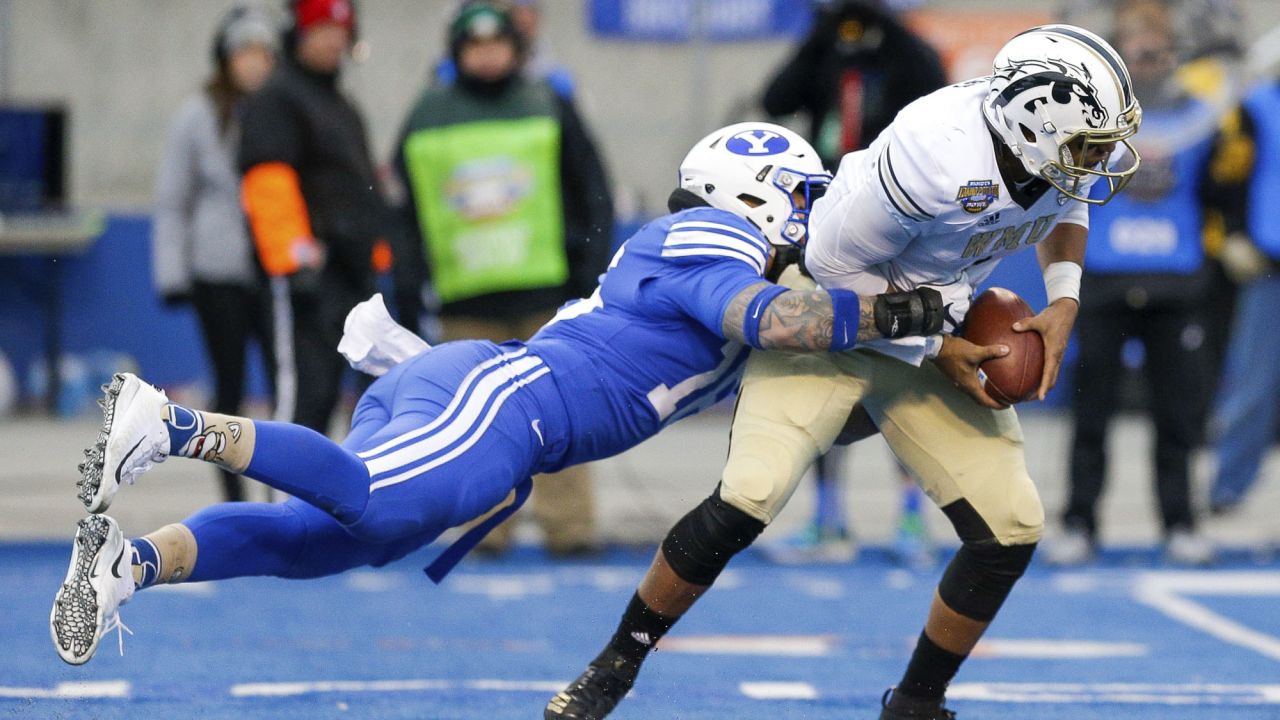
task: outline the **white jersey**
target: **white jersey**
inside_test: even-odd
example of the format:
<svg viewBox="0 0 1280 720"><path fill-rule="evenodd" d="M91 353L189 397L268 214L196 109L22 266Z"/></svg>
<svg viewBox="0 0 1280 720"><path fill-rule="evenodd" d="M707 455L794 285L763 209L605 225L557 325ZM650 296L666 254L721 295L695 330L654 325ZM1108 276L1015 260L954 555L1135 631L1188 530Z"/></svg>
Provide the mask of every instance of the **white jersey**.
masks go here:
<svg viewBox="0 0 1280 720"><path fill-rule="evenodd" d="M988 89L987 77L943 88L908 105L868 149L845 155L826 195L813 206L805 266L823 287L848 289L863 295L883 293L891 286L902 291L925 285L938 286L948 307L948 333L965 316L974 287L983 281L1004 256L1039 243L1062 221L1088 227L1088 204L1070 199L1052 187L1033 200L1000 176L992 137L980 107ZM924 358L924 338L908 338L896 341L876 340L864 346L918 365Z"/></svg>

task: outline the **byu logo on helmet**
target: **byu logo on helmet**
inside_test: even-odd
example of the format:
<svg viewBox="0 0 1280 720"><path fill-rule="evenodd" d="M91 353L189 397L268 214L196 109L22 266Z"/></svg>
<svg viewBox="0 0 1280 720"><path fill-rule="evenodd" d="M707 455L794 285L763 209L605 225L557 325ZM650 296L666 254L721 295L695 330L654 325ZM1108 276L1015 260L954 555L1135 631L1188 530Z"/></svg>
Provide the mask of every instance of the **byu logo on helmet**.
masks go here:
<svg viewBox="0 0 1280 720"><path fill-rule="evenodd" d="M731 137L726 143L726 149L735 154L751 156L774 155L787 151L790 147L790 142L780 134L765 129L754 129L741 132Z"/></svg>

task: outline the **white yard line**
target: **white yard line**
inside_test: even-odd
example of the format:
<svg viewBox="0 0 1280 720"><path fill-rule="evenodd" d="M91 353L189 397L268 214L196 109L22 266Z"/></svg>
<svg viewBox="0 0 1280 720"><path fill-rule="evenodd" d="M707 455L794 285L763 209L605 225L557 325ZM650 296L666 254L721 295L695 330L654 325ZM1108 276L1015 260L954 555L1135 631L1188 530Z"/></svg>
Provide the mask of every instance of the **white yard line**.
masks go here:
<svg viewBox="0 0 1280 720"><path fill-rule="evenodd" d="M1170 684L1136 684L1114 683L1083 684L1065 683L955 683L948 688L947 697L951 700L960 700L1017 703L1066 704L1098 704L1103 703L1193 706L1249 705L1280 705L1280 685Z"/></svg>
<svg viewBox="0 0 1280 720"><path fill-rule="evenodd" d="M130 682L121 680L119 681L97 681L63 682L52 688L20 687L0 687L0 698L37 699L75 699L98 698L128 698L131 690Z"/></svg>
<svg viewBox="0 0 1280 720"><path fill-rule="evenodd" d="M824 636L715 635L711 636L666 636L659 643L658 648L665 652L712 655L748 655L790 657L822 657L830 655L839 643L836 636Z"/></svg>
<svg viewBox="0 0 1280 720"><path fill-rule="evenodd" d="M739 684L739 691L746 697L757 700L816 700L819 696L817 690L811 684L803 682L743 682Z"/></svg>
<svg viewBox="0 0 1280 720"><path fill-rule="evenodd" d="M1252 629L1219 614L1199 603L1176 594L1169 586L1158 581L1152 582L1146 576L1138 582L1134 592L1134 599L1153 608L1170 618L1231 644L1251 650L1274 660L1280 660L1280 639L1266 633ZM1222 577L1197 592L1226 595L1259 594L1255 592L1239 592L1243 589L1256 590L1256 585L1250 584L1246 589L1239 585L1233 587L1228 577Z"/></svg>
<svg viewBox="0 0 1280 720"><path fill-rule="evenodd" d="M1137 643L1047 639L1004 639L995 638L981 640L971 655L976 658L1023 658L1046 659L1092 659L1118 657L1139 657L1147 655L1149 650L1146 645Z"/></svg>
<svg viewBox="0 0 1280 720"><path fill-rule="evenodd" d="M232 697L279 697L326 693L376 693L444 691L460 689L487 692L556 692L565 687L569 681L537 681L486 679L463 681L436 679L406 679L402 680L323 681L247 683L233 685L229 692Z"/></svg>

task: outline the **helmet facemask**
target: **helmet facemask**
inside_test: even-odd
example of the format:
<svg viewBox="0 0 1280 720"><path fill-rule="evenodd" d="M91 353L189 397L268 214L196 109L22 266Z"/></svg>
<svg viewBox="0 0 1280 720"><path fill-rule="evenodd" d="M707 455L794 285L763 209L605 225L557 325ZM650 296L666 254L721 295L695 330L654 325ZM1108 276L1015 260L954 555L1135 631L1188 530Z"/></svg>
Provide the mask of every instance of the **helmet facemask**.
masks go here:
<svg viewBox="0 0 1280 720"><path fill-rule="evenodd" d="M763 170L770 183L785 195L789 204L790 211L776 233L769 232L769 227L776 224L776 219L770 214L764 218L765 224L763 226L749 214L746 218L758 226L774 246L794 245L802 247L807 240L807 226L813 203L824 195L832 179L828 173L812 174L793 169L779 167L769 175L770 167ZM798 202L798 198L803 198L803 202Z"/></svg>
<svg viewBox="0 0 1280 720"><path fill-rule="evenodd" d="M1122 60L1106 42L1084 29L1066 25L1049 25L1030 29L1013 38L997 55L989 93L982 106L989 125L1032 176L1043 179L1068 198L1094 205L1105 204L1126 186L1137 171L1141 160L1130 140L1138 131L1142 117L1141 107L1132 92L1132 82ZM1090 198L1093 183L1106 180L1107 192Z"/></svg>
<svg viewBox="0 0 1280 720"><path fill-rule="evenodd" d="M1127 113L1131 118L1121 122L1122 128L1115 130L1083 129L1069 135L1058 143L1058 157L1043 164L1038 175L1069 198L1094 205L1105 205L1132 180L1141 165L1141 156L1130 140L1137 132L1141 121L1141 108L1136 104ZM1097 199L1089 196L1091 188L1085 185L1092 177L1107 182L1108 192ZM1096 154L1102 159L1088 164L1087 159ZM1104 154L1096 153L1097 149L1110 146L1110 150Z"/></svg>

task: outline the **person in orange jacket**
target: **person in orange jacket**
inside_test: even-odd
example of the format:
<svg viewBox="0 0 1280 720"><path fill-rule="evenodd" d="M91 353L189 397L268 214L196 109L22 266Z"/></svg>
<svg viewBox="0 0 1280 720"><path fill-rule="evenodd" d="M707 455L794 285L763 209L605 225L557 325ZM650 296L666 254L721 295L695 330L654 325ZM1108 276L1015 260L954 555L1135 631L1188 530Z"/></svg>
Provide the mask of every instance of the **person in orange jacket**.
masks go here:
<svg viewBox="0 0 1280 720"><path fill-rule="evenodd" d="M374 291L373 258L389 216L379 191L364 125L357 108L338 90L340 67L355 37L356 15L351 0L292 0L293 27L286 34L284 56L266 85L246 103L238 162L243 173L242 198L261 266L272 280L276 331L278 416L325 433L338 397L344 364L335 351L347 312Z"/></svg>

